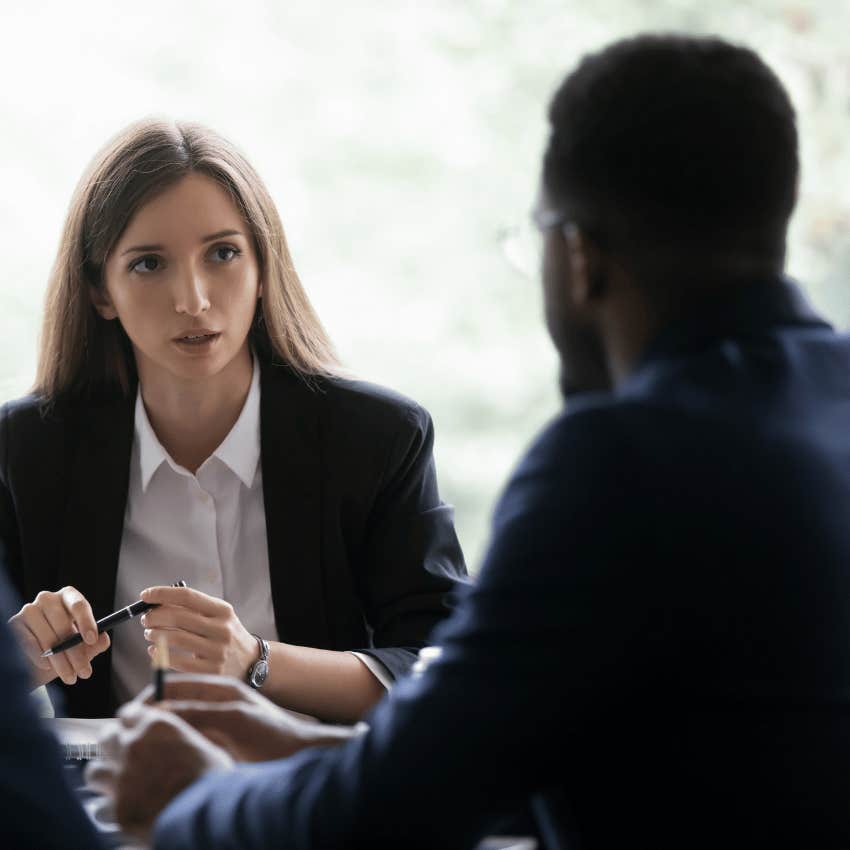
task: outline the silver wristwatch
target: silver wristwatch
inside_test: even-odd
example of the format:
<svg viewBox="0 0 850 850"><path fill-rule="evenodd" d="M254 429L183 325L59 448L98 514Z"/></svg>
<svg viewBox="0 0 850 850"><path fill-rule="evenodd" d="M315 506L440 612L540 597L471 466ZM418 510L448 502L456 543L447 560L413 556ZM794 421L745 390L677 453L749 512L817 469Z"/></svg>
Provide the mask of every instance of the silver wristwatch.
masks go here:
<svg viewBox="0 0 850 850"><path fill-rule="evenodd" d="M256 689L261 688L267 678L269 670L269 656L270 650L268 642L257 635L253 635L258 642L260 649L260 656L249 668L247 674L247 680L250 686Z"/></svg>

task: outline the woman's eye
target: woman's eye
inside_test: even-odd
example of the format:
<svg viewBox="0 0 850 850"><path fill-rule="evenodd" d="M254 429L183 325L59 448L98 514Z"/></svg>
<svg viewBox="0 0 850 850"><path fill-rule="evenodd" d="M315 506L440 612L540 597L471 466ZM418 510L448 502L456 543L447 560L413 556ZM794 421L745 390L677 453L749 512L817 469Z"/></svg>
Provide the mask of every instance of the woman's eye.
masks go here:
<svg viewBox="0 0 850 850"><path fill-rule="evenodd" d="M231 246L217 246L212 253L212 258L217 262L227 263L234 259L240 252L239 250Z"/></svg>
<svg viewBox="0 0 850 850"><path fill-rule="evenodd" d="M136 261L130 266L130 270L142 274L149 273L157 270L160 266L160 262L158 258L153 256L147 256Z"/></svg>

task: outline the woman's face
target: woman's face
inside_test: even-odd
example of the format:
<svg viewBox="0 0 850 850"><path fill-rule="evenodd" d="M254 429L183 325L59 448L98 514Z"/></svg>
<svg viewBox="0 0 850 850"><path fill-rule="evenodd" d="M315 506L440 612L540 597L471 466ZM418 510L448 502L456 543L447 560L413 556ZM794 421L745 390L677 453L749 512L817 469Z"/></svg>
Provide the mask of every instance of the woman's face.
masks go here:
<svg viewBox="0 0 850 850"><path fill-rule="evenodd" d="M248 351L247 337L261 291L258 262L248 228L227 192L213 178L193 172L137 210L105 263L105 289L92 290L92 300L103 319L119 319L133 345L139 376L144 386L160 380L190 380L215 376Z"/></svg>

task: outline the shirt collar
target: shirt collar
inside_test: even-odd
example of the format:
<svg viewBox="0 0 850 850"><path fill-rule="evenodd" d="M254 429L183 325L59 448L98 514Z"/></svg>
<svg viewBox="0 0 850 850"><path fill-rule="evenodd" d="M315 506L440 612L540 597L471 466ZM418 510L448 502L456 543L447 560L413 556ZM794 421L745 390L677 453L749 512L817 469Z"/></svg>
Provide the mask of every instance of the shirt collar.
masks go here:
<svg viewBox="0 0 850 850"><path fill-rule="evenodd" d="M254 356L252 380L248 395L238 419L219 447L212 453L235 473L246 487L251 487L254 479L260 458L260 370L256 356Z"/></svg>
<svg viewBox="0 0 850 850"><path fill-rule="evenodd" d="M213 454L238 476L246 487L252 487L260 457L260 371L256 355L253 359L253 372L249 392L238 419L222 442ZM137 394L135 409L135 436L138 443L142 492L146 491L152 477L162 463L166 462L174 468L178 468L158 439L150 423L139 388Z"/></svg>
<svg viewBox="0 0 850 850"><path fill-rule="evenodd" d="M142 493L146 491L152 477L161 464L169 460L169 456L158 439L149 421L142 398L140 385L137 391L135 409L135 435L139 453Z"/></svg>

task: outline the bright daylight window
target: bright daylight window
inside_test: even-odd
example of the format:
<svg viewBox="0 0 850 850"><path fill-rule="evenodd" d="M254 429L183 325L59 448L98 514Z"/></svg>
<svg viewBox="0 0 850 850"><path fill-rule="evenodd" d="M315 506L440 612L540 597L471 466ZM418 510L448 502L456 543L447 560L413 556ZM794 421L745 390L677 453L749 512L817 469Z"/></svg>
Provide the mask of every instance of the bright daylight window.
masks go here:
<svg viewBox="0 0 850 850"><path fill-rule="evenodd" d="M525 443L558 406L555 359L544 333L537 282L519 274L509 260L514 225L525 220L532 201L545 128L544 113L552 88L583 53L619 36L647 29L717 33L754 46L787 84L799 114L803 161L800 202L792 230L790 268L831 321L844 326L850 314L850 144L850 6L838 0L711 0L572 0L433 0L429 3L247 0L236 5L196 0L128 4L89 0L83 4L58 2L4 4L0 99L4 130L0 137L0 217L5 249L0 291L0 402L24 393L32 381L43 291L72 189L86 163L112 133L136 118L156 113L206 123L237 143L260 171L278 205L299 272L345 363L359 375L411 395L430 410L436 422L438 471L443 497L457 507L457 527L472 569L479 565L492 503Z"/></svg>

